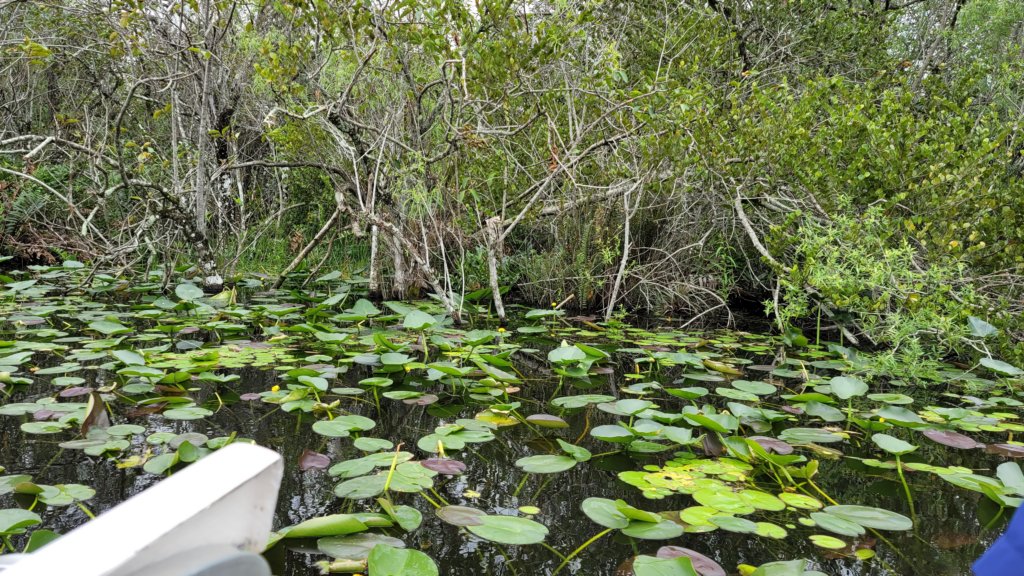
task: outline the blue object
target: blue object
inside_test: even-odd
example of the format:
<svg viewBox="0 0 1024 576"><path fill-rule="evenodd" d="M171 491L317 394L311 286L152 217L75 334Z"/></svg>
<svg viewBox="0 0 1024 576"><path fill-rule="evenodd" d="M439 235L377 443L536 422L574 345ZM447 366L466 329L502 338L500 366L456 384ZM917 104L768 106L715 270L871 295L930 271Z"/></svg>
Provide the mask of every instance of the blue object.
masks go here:
<svg viewBox="0 0 1024 576"><path fill-rule="evenodd" d="M1024 574L1024 513L1018 512L1014 516L1007 530L985 553L973 566L975 576L1008 576Z"/></svg>

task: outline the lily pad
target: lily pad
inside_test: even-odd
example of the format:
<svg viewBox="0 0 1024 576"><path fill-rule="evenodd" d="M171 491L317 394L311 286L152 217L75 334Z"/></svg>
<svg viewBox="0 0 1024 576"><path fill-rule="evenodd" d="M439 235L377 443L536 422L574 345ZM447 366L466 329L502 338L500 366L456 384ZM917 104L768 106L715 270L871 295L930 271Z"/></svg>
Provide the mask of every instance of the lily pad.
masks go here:
<svg viewBox="0 0 1024 576"><path fill-rule="evenodd" d="M548 533L547 527L533 520L511 516L485 515L479 518L481 524L467 526L468 530L475 535L500 544L519 545L537 544L544 541Z"/></svg>
<svg viewBox="0 0 1024 576"><path fill-rule="evenodd" d="M913 529L913 523L910 518L888 510L873 507L853 505L826 506L825 511L839 517L856 523L867 528L882 530L890 530L903 531Z"/></svg>
<svg viewBox="0 0 1024 576"><path fill-rule="evenodd" d="M516 461L515 465L520 468L529 473L542 473L546 474L562 472L571 469L577 464L577 460L569 456L553 455L539 455L535 456L525 457Z"/></svg>
<svg viewBox="0 0 1024 576"><path fill-rule="evenodd" d="M432 559L426 554L420 551L395 547L385 544L379 544L373 548L368 557L367 565L369 573L375 576L439 576L438 568Z"/></svg>

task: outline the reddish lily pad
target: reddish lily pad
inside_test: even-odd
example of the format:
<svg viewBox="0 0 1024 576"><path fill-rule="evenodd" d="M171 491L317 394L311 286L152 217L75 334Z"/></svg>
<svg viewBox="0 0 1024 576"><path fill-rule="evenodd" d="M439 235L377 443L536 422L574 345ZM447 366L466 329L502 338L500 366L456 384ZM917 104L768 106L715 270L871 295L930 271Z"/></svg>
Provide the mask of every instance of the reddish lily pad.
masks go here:
<svg viewBox="0 0 1024 576"><path fill-rule="evenodd" d="M59 396L64 398L82 396L87 395L92 392L95 388L87 387L72 387L61 390L58 394Z"/></svg>
<svg viewBox="0 0 1024 576"><path fill-rule="evenodd" d="M960 449L972 449L984 447L985 445L966 435L950 430L930 430L922 430L922 435L937 443L947 446Z"/></svg>
<svg viewBox="0 0 1024 576"><path fill-rule="evenodd" d="M1024 458L1024 446L1011 444L992 444L985 447L985 452L1013 458Z"/></svg>
<svg viewBox="0 0 1024 576"><path fill-rule="evenodd" d="M727 576L727 573L723 567L715 561L700 553L687 548L676 546L663 546L656 552L656 557L661 558L669 558L686 557L690 559L693 567L701 576Z"/></svg>
<svg viewBox="0 0 1024 576"><path fill-rule="evenodd" d="M764 436L751 436L747 438L756 442L767 451L770 451L780 455L788 455L794 452L793 446L786 442L778 439Z"/></svg>
<svg viewBox="0 0 1024 576"><path fill-rule="evenodd" d="M305 449L298 460L300 470L304 471L325 469L330 466L330 459L326 455Z"/></svg>
<svg viewBox="0 0 1024 576"><path fill-rule="evenodd" d="M466 465L462 462L457 460L445 458L431 458L419 462L424 467L444 475L461 475L466 469Z"/></svg>
<svg viewBox="0 0 1024 576"><path fill-rule="evenodd" d="M484 524L483 518L486 514L482 511L474 508L462 506L446 506L436 510L436 515L443 521L449 524L457 526L479 526Z"/></svg>
<svg viewBox="0 0 1024 576"><path fill-rule="evenodd" d="M534 414L527 417L526 421L537 426L544 428L566 428L570 425L564 420L556 416L548 414Z"/></svg>
<svg viewBox="0 0 1024 576"><path fill-rule="evenodd" d="M438 401L439 397L433 394L424 394L419 396L402 400L405 405L426 406L432 404Z"/></svg>

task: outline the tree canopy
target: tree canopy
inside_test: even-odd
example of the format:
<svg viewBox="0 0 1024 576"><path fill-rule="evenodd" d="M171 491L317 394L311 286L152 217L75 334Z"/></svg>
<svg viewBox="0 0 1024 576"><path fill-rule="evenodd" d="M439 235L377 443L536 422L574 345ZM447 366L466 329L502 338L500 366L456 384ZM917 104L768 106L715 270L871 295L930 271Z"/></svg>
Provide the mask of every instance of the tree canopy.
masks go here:
<svg viewBox="0 0 1024 576"><path fill-rule="evenodd" d="M1024 192L1021 122L1024 73L1024 4L1011 0L685 1L569 0L162 0L8 2L0 8L0 229L5 253L33 261L67 256L126 271L194 262L197 274L214 284L245 267L293 277L331 267L366 276L372 293L398 297L433 292L455 316L467 295L483 293L503 317L502 293L530 302L564 301L611 316L617 309L723 314L742 302L764 302L780 328L821 318L853 340L957 350L973 314L1005 328L1006 346L1022 352Z"/></svg>

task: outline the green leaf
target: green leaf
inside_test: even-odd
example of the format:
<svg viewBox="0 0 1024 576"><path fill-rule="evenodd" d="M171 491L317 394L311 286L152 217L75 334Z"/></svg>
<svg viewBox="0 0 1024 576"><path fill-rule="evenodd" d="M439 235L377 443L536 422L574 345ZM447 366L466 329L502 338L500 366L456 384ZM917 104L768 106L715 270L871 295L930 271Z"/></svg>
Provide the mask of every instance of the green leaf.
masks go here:
<svg viewBox="0 0 1024 576"><path fill-rule="evenodd" d="M1022 473L1021 467L1015 462L1005 462L997 466L996 475L1003 484L1005 486L1020 495L1024 497L1024 473Z"/></svg>
<svg viewBox="0 0 1024 576"><path fill-rule="evenodd" d="M808 516L822 529L845 536L852 537L857 537L865 533L865 528L855 522L827 512L813 512Z"/></svg>
<svg viewBox="0 0 1024 576"><path fill-rule="evenodd" d="M717 414L707 415L699 413L695 414L683 414L684 419L694 424L722 434L727 434L736 430L739 425L739 419L729 414Z"/></svg>
<svg viewBox="0 0 1024 576"><path fill-rule="evenodd" d="M809 538L812 543L819 547L832 550L844 549L847 545L844 541L834 537L825 535L811 535Z"/></svg>
<svg viewBox="0 0 1024 576"><path fill-rule="evenodd" d="M50 506L67 506L79 502L91 499L96 494L95 490L90 487L79 484L66 484L68 485L42 486L43 490L37 497L41 502Z"/></svg>
<svg viewBox="0 0 1024 576"><path fill-rule="evenodd" d="M826 422L842 422L846 420L846 415L835 407L815 401L811 401L804 405L804 410L808 415L820 418Z"/></svg>
<svg viewBox="0 0 1024 576"><path fill-rule="evenodd" d="M195 285L190 283L180 283L175 288L175 295L181 300L187 302L192 302L204 296L204 291Z"/></svg>
<svg viewBox="0 0 1024 576"><path fill-rule="evenodd" d="M88 325L90 329L94 330L108 336L131 333L132 329L125 326L117 322L102 320L92 322Z"/></svg>
<svg viewBox="0 0 1024 576"><path fill-rule="evenodd" d="M1019 376L1024 374L1024 371L1012 365L1000 360L989 357L985 357L980 360L980 364L993 371L1008 376Z"/></svg>
<svg viewBox="0 0 1024 576"><path fill-rule="evenodd" d="M684 530L682 526L674 522L666 520L657 523L640 521L631 521L627 527L621 529L622 534L635 538L650 540L666 540L679 537L683 534Z"/></svg>
<svg viewBox="0 0 1024 576"><path fill-rule="evenodd" d="M602 425L594 428L590 431L590 435L594 437L607 442L622 443L626 443L630 442L635 438L634 434L627 429L619 425Z"/></svg>
<svg viewBox="0 0 1024 576"><path fill-rule="evenodd" d="M633 571L636 576L700 576L693 567L692 562L688 557L682 556L674 558L661 558L643 555L636 557L633 563Z"/></svg>
<svg viewBox="0 0 1024 576"><path fill-rule="evenodd" d="M406 315L403 321L403 328L409 330L422 331L435 325L437 321L435 317L417 309L413 309Z"/></svg>
<svg viewBox="0 0 1024 576"><path fill-rule="evenodd" d="M204 418L213 414L213 412L207 409L196 406L189 406L181 408L175 408L164 411L162 414L165 418L175 420L198 420Z"/></svg>
<svg viewBox="0 0 1024 576"><path fill-rule="evenodd" d="M16 282L12 282L5 285L5 288L9 289L12 292L18 292L26 289L36 284L39 280L32 279Z"/></svg>
<svg viewBox="0 0 1024 576"><path fill-rule="evenodd" d="M111 354L120 361L126 365L145 365L146 362L143 356L135 351L119 349L120 350L112 350Z"/></svg>
<svg viewBox="0 0 1024 576"><path fill-rule="evenodd" d="M592 456L591 452L584 448L571 444L560 439L556 439L563 451L574 459L579 462L587 462Z"/></svg>
<svg viewBox="0 0 1024 576"><path fill-rule="evenodd" d="M552 349L548 354L548 360L554 364L561 365L565 365L579 362L587 359L587 354L582 350L574 346L567 345L563 342L562 346Z"/></svg>
<svg viewBox="0 0 1024 576"><path fill-rule="evenodd" d="M733 516L723 515L709 517L708 521L712 524L724 530L736 533L754 534L758 531L758 527L756 523L746 519Z"/></svg>
<svg viewBox="0 0 1024 576"><path fill-rule="evenodd" d="M594 497L590 497L585 499L581 504L581 509L586 516L591 520L596 523L607 528L619 529L627 527L630 520L619 509L616 503L609 499Z"/></svg>
<svg viewBox="0 0 1024 576"><path fill-rule="evenodd" d="M373 303L365 299L361 298L357 300L349 311L352 314L364 317L364 318L378 315L382 312Z"/></svg>
<svg viewBox="0 0 1024 576"><path fill-rule="evenodd" d="M24 532L25 528L36 525L41 524L41 519L37 513L26 510L15 508L0 510L0 534L4 535L19 534Z"/></svg>
<svg viewBox="0 0 1024 576"><path fill-rule="evenodd" d="M371 551L368 558L368 566L369 574L373 576L439 576L438 568L432 559L421 551L393 547L378 543Z"/></svg>
<svg viewBox="0 0 1024 576"><path fill-rule="evenodd" d="M806 572L807 560L800 559L798 560L769 562L760 566L749 576L810 576L820 574L816 572Z"/></svg>
<svg viewBox="0 0 1024 576"><path fill-rule="evenodd" d="M144 471L149 473L158 475L163 473L178 463L178 456L177 452L172 452L159 455L147 460L143 467Z"/></svg>
<svg viewBox="0 0 1024 576"><path fill-rule="evenodd" d="M574 396L560 397L555 399L551 402L554 406L567 409L580 408L584 407L590 404L596 404L609 402L613 402L617 399L613 396L592 394L583 394Z"/></svg>
<svg viewBox="0 0 1024 576"><path fill-rule="evenodd" d="M351 514L334 514L310 519L289 527L284 528L278 531L286 538L298 538L321 537L353 534L366 531L370 528L355 515Z"/></svg>
<svg viewBox="0 0 1024 576"><path fill-rule="evenodd" d="M835 396L843 400L847 400L855 396L862 396L869 391L868 385L856 377L838 376L830 379L829 386Z"/></svg>
<svg viewBox="0 0 1024 576"><path fill-rule="evenodd" d="M388 500L380 497L377 501L394 522L407 532L411 532L417 529L422 523L422 513L414 507L402 505L394 505Z"/></svg>
<svg viewBox="0 0 1024 576"><path fill-rule="evenodd" d="M470 532L484 539L502 544L519 545L537 544L543 541L547 535L548 530L544 525L529 519L511 516L484 515L479 518L481 525L471 525L466 527Z"/></svg>
<svg viewBox="0 0 1024 576"><path fill-rule="evenodd" d="M888 510L866 506L850 505L827 506L824 511L869 528L884 530L895 530L900 531L909 530L914 526L910 518Z"/></svg>
<svg viewBox="0 0 1024 576"><path fill-rule="evenodd" d="M13 492L17 485L27 482L31 482L32 478L30 475L21 474L17 475L12 475L0 476L0 495Z"/></svg>
<svg viewBox="0 0 1024 576"><path fill-rule="evenodd" d="M43 529L39 529L32 532L27 543L22 551L24 553L31 553L38 550L46 545L60 537L60 535L52 531Z"/></svg>
<svg viewBox="0 0 1024 576"><path fill-rule="evenodd" d="M905 424L924 424L924 422L917 413L899 406L888 405L877 410L876 415L894 423Z"/></svg>
<svg viewBox="0 0 1024 576"><path fill-rule="evenodd" d="M376 424L372 419L357 415L344 415L336 417L332 420L319 420L312 425L312 430L318 434L330 437L348 437L352 431L363 431L372 429Z"/></svg>
<svg viewBox="0 0 1024 576"><path fill-rule="evenodd" d="M876 433L871 438L873 442L883 450L891 454L898 455L903 455L914 451L919 448L900 439L883 433Z"/></svg>
<svg viewBox="0 0 1024 576"><path fill-rule="evenodd" d="M814 510L820 510L824 505L818 500L810 496L797 493L793 493L783 492L777 497L789 506L799 509Z"/></svg>
<svg viewBox="0 0 1024 576"><path fill-rule="evenodd" d="M323 553L338 559L362 560L367 559L372 550L381 545L389 546L395 548L403 548L406 544L401 540L393 537L375 533L358 533L349 535L320 538L317 542L317 548Z"/></svg>
<svg viewBox="0 0 1024 576"><path fill-rule="evenodd" d="M778 439L793 444L815 444L839 442L845 439L843 435L825 430L814 428L788 428L778 435Z"/></svg>
<svg viewBox="0 0 1024 576"><path fill-rule="evenodd" d="M982 319L974 316L968 316L968 322L972 336L983 338L994 334L998 331L994 326Z"/></svg>
<svg viewBox="0 0 1024 576"><path fill-rule="evenodd" d="M355 500L373 497L377 496L383 492L387 479L385 475L380 474L376 474L371 476L366 476L355 478L339 483L334 490L336 496Z"/></svg>
<svg viewBox="0 0 1024 576"><path fill-rule="evenodd" d="M395 446L391 441L384 439L363 436L353 441L353 446L365 452L378 452L384 450L390 450Z"/></svg>
<svg viewBox="0 0 1024 576"><path fill-rule="evenodd" d="M577 460L569 456L557 455L537 455L522 458L516 461L515 465L520 468L529 473L545 473L545 474L562 472L571 469L577 464Z"/></svg>
<svg viewBox="0 0 1024 576"><path fill-rule="evenodd" d="M27 434L53 434L58 433L70 427L69 425L64 423L51 421L42 421L40 422L28 422L21 424L20 429Z"/></svg>

